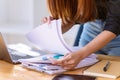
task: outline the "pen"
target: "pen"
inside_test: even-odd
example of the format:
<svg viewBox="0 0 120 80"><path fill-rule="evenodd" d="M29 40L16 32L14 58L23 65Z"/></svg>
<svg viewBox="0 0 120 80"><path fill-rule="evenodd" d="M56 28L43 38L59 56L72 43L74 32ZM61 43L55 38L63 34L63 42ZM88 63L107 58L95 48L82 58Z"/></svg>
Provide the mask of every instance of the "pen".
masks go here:
<svg viewBox="0 0 120 80"><path fill-rule="evenodd" d="M106 72L108 69L110 65L110 62L108 61L103 68L103 72L104 70Z"/></svg>

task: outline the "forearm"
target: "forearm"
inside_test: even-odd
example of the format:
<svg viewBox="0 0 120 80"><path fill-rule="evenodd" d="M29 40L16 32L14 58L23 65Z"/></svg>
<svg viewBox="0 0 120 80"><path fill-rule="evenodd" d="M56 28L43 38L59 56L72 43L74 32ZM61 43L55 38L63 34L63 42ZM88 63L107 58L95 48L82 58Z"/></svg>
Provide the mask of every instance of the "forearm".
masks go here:
<svg viewBox="0 0 120 80"><path fill-rule="evenodd" d="M80 50L79 49L78 54L81 54L83 58L84 58L93 53L99 50L105 46L107 44L113 39L117 36L113 33L109 31L104 31L102 32L94 39L84 47Z"/></svg>

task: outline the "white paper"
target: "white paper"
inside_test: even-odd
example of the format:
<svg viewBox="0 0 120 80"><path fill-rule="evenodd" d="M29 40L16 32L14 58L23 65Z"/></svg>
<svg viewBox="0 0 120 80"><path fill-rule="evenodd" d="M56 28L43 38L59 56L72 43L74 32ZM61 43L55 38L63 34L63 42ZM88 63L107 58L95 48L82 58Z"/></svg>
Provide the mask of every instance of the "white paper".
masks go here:
<svg viewBox="0 0 120 80"><path fill-rule="evenodd" d="M61 20L55 20L53 21L49 24L43 24L34 29L30 32L27 35L28 40L30 40L30 41L38 46L44 50L48 50L50 52L54 54L49 54L34 58L30 59L25 59L19 60L22 64L25 67L36 70L42 72L44 72L50 74L56 74L61 73L67 71L65 70L60 66L54 65L52 65L50 60L49 59L50 57L55 58L58 58L59 56L59 55L56 57L56 53L57 54L61 54L60 57L60 59L62 54L63 56L62 57L67 53L69 53L73 51L75 51L81 48L76 48L68 46L66 42L64 40L62 35L61 26ZM80 62L76 67L77 68L79 68L91 65L97 62L98 60L96 59L96 55L94 54L91 55L81 61Z"/></svg>
<svg viewBox="0 0 120 80"><path fill-rule="evenodd" d="M61 20L55 20L53 21L49 24L46 23L39 26L31 31L26 35L28 40L29 40L33 43L40 47L41 48L43 49L41 50L47 50L54 53L58 52L62 54L64 54L68 53L72 51L72 48L66 44L63 38L61 28Z"/></svg>
<svg viewBox="0 0 120 80"><path fill-rule="evenodd" d="M47 54L39 57L28 59L23 59L19 60L22 64L22 66L35 70L42 72L44 72L48 74L57 74L65 72L66 70L61 67L62 66L54 65L50 64L52 63L49 59L50 57L56 59L55 56L59 56L59 54L55 53L57 54ZM96 55L94 54L91 55L81 61L80 62L75 68L78 69L76 68L81 68L87 66L89 66L97 62L99 60L96 59ZM61 58L60 56L59 59ZM46 58L48 59L45 59Z"/></svg>

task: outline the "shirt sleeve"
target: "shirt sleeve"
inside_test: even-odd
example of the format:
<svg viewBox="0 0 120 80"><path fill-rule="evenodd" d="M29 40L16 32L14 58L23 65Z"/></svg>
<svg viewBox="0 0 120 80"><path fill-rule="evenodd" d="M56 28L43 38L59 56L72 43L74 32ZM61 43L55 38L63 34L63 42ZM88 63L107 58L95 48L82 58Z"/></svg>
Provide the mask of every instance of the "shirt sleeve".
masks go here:
<svg viewBox="0 0 120 80"><path fill-rule="evenodd" d="M117 35L119 35L120 33L120 0L109 0L108 5L108 12L106 20L106 24L105 25L104 30L107 30L112 32Z"/></svg>

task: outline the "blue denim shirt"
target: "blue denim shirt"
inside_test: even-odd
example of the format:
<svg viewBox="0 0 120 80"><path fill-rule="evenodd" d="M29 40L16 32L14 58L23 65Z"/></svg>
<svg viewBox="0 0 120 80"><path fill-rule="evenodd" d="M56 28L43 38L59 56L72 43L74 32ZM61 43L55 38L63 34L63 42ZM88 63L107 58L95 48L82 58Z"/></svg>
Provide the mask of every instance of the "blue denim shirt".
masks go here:
<svg viewBox="0 0 120 80"><path fill-rule="evenodd" d="M79 46L82 46L83 47L95 38L98 34L102 32L104 28L105 22L104 22L100 20L95 20L97 21L93 21L85 23L84 26L81 36L80 40L79 41ZM96 52L96 53L100 54L105 53L109 55L120 56L120 51L119 53L120 47L120 35L115 38L100 50Z"/></svg>

